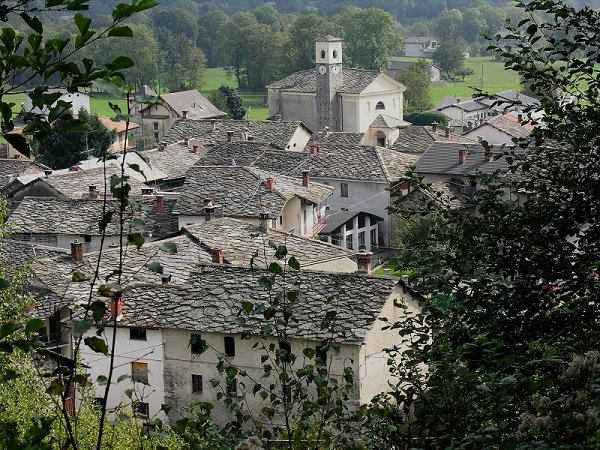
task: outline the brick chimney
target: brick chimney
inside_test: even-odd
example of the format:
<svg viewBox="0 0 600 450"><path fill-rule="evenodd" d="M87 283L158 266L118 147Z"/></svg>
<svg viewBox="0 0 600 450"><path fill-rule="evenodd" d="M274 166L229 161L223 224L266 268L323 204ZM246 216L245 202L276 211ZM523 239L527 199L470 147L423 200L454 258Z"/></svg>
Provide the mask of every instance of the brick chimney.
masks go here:
<svg viewBox="0 0 600 450"><path fill-rule="evenodd" d="M212 262L218 264L223 264L223 250L221 249L212 249L211 254L212 258Z"/></svg>
<svg viewBox="0 0 600 450"><path fill-rule="evenodd" d="M88 196L90 199L94 199L98 198L99 194L99 193L95 185L89 185L88 188Z"/></svg>
<svg viewBox="0 0 600 450"><path fill-rule="evenodd" d="M459 164L463 164L466 162L467 156L467 150L465 149L459 149Z"/></svg>
<svg viewBox="0 0 600 450"><path fill-rule="evenodd" d="M183 119L187 119L188 111L189 110L182 110Z"/></svg>
<svg viewBox="0 0 600 450"><path fill-rule="evenodd" d="M275 184L275 180L271 177L270 177L266 179L266 187L267 191L272 191L274 188Z"/></svg>
<svg viewBox="0 0 600 450"><path fill-rule="evenodd" d="M14 157L14 159L18 160L21 159L21 155L19 154L15 154Z"/></svg>
<svg viewBox="0 0 600 450"><path fill-rule="evenodd" d="M76 261L82 261L83 259L83 243L81 243L77 240L76 240L70 244L71 246L71 257Z"/></svg>
<svg viewBox="0 0 600 450"><path fill-rule="evenodd" d="M431 125L432 126L432 130L434 133L437 132L438 124L435 120Z"/></svg>
<svg viewBox="0 0 600 450"><path fill-rule="evenodd" d="M118 295L116 296L111 297L110 302L110 307L111 317L116 321L120 321L121 318L123 314L123 303L122 296Z"/></svg>
<svg viewBox="0 0 600 450"><path fill-rule="evenodd" d="M310 152L310 154L317 154L318 150L319 150L319 146L315 144L313 145L311 145Z"/></svg>
<svg viewBox="0 0 600 450"><path fill-rule="evenodd" d="M234 131L227 131L227 142L231 142L233 141Z"/></svg>
<svg viewBox="0 0 600 450"><path fill-rule="evenodd" d="M302 173L302 178L303 186L308 187L309 187L310 175L310 171L308 170L303 170Z"/></svg>
<svg viewBox="0 0 600 450"><path fill-rule="evenodd" d="M362 273L371 274L371 260L372 252L368 252L362 249L360 252L356 254L357 262L357 271Z"/></svg>
<svg viewBox="0 0 600 450"><path fill-rule="evenodd" d="M156 198L156 212L159 213L164 213L164 196L162 195L158 195L154 198Z"/></svg>
<svg viewBox="0 0 600 450"><path fill-rule="evenodd" d="M445 136L446 138L450 138L451 132L451 128L449 127L448 126L445 130Z"/></svg>

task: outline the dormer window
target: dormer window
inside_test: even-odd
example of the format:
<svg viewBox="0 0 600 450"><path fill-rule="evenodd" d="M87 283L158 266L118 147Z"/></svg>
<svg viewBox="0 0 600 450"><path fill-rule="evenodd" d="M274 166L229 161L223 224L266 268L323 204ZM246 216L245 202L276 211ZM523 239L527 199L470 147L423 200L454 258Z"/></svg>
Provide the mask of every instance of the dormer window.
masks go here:
<svg viewBox="0 0 600 450"><path fill-rule="evenodd" d="M376 104L375 109L377 110L381 110L385 109L385 106L383 102L381 101L380 101Z"/></svg>
<svg viewBox="0 0 600 450"><path fill-rule="evenodd" d="M325 59L326 55L326 54L325 50L321 50L320 55L321 53L321 59Z"/></svg>

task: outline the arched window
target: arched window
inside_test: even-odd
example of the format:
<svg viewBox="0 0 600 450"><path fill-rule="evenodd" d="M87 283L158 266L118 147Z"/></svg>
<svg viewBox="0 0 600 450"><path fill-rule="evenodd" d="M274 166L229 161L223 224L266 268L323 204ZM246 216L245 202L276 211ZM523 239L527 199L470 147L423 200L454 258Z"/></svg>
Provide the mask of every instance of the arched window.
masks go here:
<svg viewBox="0 0 600 450"><path fill-rule="evenodd" d="M321 53L321 58L324 59L325 59L326 55L326 54L325 50L321 50L320 55Z"/></svg>
<svg viewBox="0 0 600 450"><path fill-rule="evenodd" d="M337 58L337 50L333 50L333 57L334 59Z"/></svg>
<svg viewBox="0 0 600 450"><path fill-rule="evenodd" d="M380 101L376 104L375 109L377 110L381 110L385 109L385 106L383 102L381 101Z"/></svg>

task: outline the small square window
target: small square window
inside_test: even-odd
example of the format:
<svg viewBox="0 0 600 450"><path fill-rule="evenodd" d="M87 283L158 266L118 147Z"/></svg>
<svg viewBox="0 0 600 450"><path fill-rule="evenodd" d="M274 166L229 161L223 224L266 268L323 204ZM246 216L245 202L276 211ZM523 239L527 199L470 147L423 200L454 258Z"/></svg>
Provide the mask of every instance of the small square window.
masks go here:
<svg viewBox="0 0 600 450"><path fill-rule="evenodd" d="M158 132L154 132L154 139L158 140L159 138L159 134Z"/></svg>
<svg viewBox="0 0 600 450"><path fill-rule="evenodd" d="M149 403L143 402L135 402L133 406L134 406L134 412L136 416L145 417L149 417Z"/></svg>
<svg viewBox="0 0 600 450"><path fill-rule="evenodd" d="M89 243L92 241L92 237L93 236L85 234L87 235L84 235L84 242Z"/></svg>
<svg viewBox="0 0 600 450"><path fill-rule="evenodd" d="M130 328L130 339L133 340L141 340L145 341L147 340L146 329L142 328Z"/></svg>
<svg viewBox="0 0 600 450"><path fill-rule="evenodd" d="M153 130L157 131L158 129L159 131L159 123L157 122L153 122Z"/></svg>
<svg viewBox="0 0 600 450"><path fill-rule="evenodd" d="M202 339L201 335L196 334L192 334L189 343L189 345L191 349L191 353L194 354L201 354L205 352L208 348L208 346L206 342Z"/></svg>
<svg viewBox="0 0 600 450"><path fill-rule="evenodd" d="M343 197L348 197L348 183L340 183L340 196Z"/></svg>
<svg viewBox="0 0 600 450"><path fill-rule="evenodd" d="M224 339L225 354L230 357L235 357L235 341L234 337L229 336L225 336Z"/></svg>
<svg viewBox="0 0 600 450"><path fill-rule="evenodd" d="M192 374L192 392L195 393L202 393L203 391L203 380L202 375Z"/></svg>

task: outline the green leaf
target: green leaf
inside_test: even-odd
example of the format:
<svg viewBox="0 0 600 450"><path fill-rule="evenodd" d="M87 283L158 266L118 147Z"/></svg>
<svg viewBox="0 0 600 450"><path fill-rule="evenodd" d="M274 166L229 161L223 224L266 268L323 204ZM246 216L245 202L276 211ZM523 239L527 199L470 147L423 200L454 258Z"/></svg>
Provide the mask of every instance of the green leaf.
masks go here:
<svg viewBox="0 0 600 450"><path fill-rule="evenodd" d="M90 320L73 320L72 323L72 333L74 337L79 337L86 333L92 326L93 324L94 323Z"/></svg>
<svg viewBox="0 0 600 450"><path fill-rule="evenodd" d="M237 317L234 321L235 324L240 326L245 324L246 323L246 319L243 317Z"/></svg>
<svg viewBox="0 0 600 450"><path fill-rule="evenodd" d="M107 384L108 383L108 379L107 377L103 375L99 375L96 380L97 384L101 386L103 386Z"/></svg>
<svg viewBox="0 0 600 450"><path fill-rule="evenodd" d="M90 280L90 277L83 273L79 271L74 271L72 275L72 281L77 283L82 282L84 282Z"/></svg>
<svg viewBox="0 0 600 450"><path fill-rule="evenodd" d="M43 33L43 27L41 22L37 17L33 16L31 16L25 12L23 12L19 14L20 16L29 27L33 29L36 33L41 34Z"/></svg>
<svg viewBox="0 0 600 450"><path fill-rule="evenodd" d="M278 259L282 259L288 254L286 246L282 245L280 246L278 246L275 252L275 257Z"/></svg>
<svg viewBox="0 0 600 450"><path fill-rule="evenodd" d="M247 313L251 313L254 308L254 304L251 302L247 301L243 301L241 305L243 310Z"/></svg>
<svg viewBox="0 0 600 450"><path fill-rule="evenodd" d="M134 66L134 65L133 61L129 58L125 56L118 56L113 62L105 64L105 65L109 70L114 71L130 68Z"/></svg>
<svg viewBox="0 0 600 450"><path fill-rule="evenodd" d="M130 27L126 26L122 26L120 27L116 27L109 30L108 36L123 37L133 37L133 33Z"/></svg>
<svg viewBox="0 0 600 450"><path fill-rule="evenodd" d="M93 81L92 85L99 90L107 92L111 94L117 98L121 98L125 95L125 91L123 88L123 80L119 77L105 77L101 79L97 79Z"/></svg>
<svg viewBox="0 0 600 450"><path fill-rule="evenodd" d="M25 332L28 334L35 332L45 327L45 322L42 320L37 318L33 318L28 321L25 326Z"/></svg>
<svg viewBox="0 0 600 450"><path fill-rule="evenodd" d="M14 333L20 329L22 328L19 324L12 322L5 322L7 323L3 323L0 327L0 339L2 339Z"/></svg>
<svg viewBox="0 0 600 450"><path fill-rule="evenodd" d="M100 353L107 355L108 353L108 346L104 340L96 336L91 336L93 337L88 337L84 339L85 344L91 349L95 352Z"/></svg>
<svg viewBox="0 0 600 450"><path fill-rule="evenodd" d="M135 245L136 248L138 249L142 247L145 241L144 236L140 233L129 233L127 237L129 242Z"/></svg>
<svg viewBox="0 0 600 450"><path fill-rule="evenodd" d="M167 242L158 248L162 251L170 255L178 253L177 252L177 248L175 243L171 242Z"/></svg>
<svg viewBox="0 0 600 450"><path fill-rule="evenodd" d="M299 270L300 268L300 264L298 260L295 257L291 256L288 261L288 265L293 269L295 270Z"/></svg>
<svg viewBox="0 0 600 450"><path fill-rule="evenodd" d="M127 380L131 378L131 376L127 374L126 374L119 376L117 379L117 383L119 383L123 381Z"/></svg>
<svg viewBox="0 0 600 450"><path fill-rule="evenodd" d="M100 300L96 300L90 305L89 310L92 311L94 321L99 322L104 316L106 312L106 307L105 302Z"/></svg>
<svg viewBox="0 0 600 450"><path fill-rule="evenodd" d="M282 268L278 263L274 262L270 264L268 268L269 273L282 276L284 275L284 272Z"/></svg>
<svg viewBox="0 0 600 450"><path fill-rule="evenodd" d="M156 273L163 274L163 266L158 262L151 262L145 265L147 269Z"/></svg>

